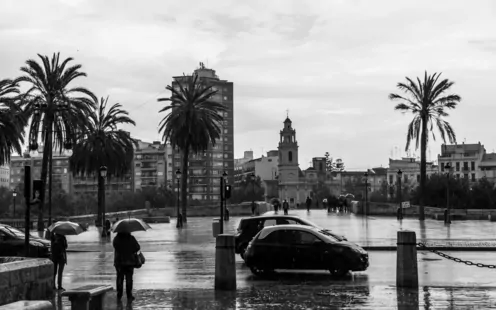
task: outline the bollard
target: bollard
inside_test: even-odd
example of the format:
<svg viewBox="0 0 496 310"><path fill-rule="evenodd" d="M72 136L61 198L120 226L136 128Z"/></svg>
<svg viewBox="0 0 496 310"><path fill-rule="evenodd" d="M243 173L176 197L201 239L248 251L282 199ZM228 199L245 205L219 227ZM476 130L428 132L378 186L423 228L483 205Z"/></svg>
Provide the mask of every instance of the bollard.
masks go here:
<svg viewBox="0 0 496 310"><path fill-rule="evenodd" d="M415 232L411 231L397 231L397 259L396 282L397 287L403 287L418 288L418 270L417 259L416 236Z"/></svg>
<svg viewBox="0 0 496 310"><path fill-rule="evenodd" d="M235 240L233 235L222 234L217 236L216 241L215 268L215 290L236 290L236 278L235 255Z"/></svg>
<svg viewBox="0 0 496 310"><path fill-rule="evenodd" d="M218 218L214 218L212 224L212 233L214 238L216 238L220 233L220 220Z"/></svg>

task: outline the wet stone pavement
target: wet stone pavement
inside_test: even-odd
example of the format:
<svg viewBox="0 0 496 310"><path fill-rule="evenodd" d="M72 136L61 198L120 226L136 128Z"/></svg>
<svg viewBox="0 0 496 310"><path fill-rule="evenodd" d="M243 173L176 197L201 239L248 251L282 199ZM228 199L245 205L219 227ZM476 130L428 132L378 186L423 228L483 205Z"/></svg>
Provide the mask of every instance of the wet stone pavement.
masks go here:
<svg viewBox="0 0 496 310"><path fill-rule="evenodd" d="M141 269L135 270L134 283L136 300L128 306L124 296L122 306L116 302L115 292L109 293L105 301L105 309L418 309L483 309L496 308L496 271L457 263L446 260L432 253L419 250L418 255L420 290L397 291L395 284L396 252L370 252L370 266L367 271L354 273L342 279L333 278L326 271L281 271L270 277L254 277L240 258L236 255L237 284L239 289L235 292L215 292L213 288L215 267L215 240L211 234L211 218L190 218L186 226L180 230L176 229L174 218L170 224L152 224L152 231L134 233L141 245L147 262ZM328 214L323 210L314 210L309 214L303 211L291 211L345 236L359 244L395 244L397 229L408 229L417 231L417 237L445 242L482 240L491 243L495 232L494 224L488 222L455 222L448 228L440 221L427 220L422 224L412 218L399 222L390 218L370 217L366 219L347 214ZM107 284L115 287L115 271L113 265L113 251L110 239L102 240L93 226L89 231L77 236L69 236L68 264L64 273L64 287L70 289L89 284ZM488 264L494 262L494 252L447 252L454 256ZM226 233L234 233L240 218L233 217L227 224ZM57 309L70 309L68 299L55 298Z"/></svg>

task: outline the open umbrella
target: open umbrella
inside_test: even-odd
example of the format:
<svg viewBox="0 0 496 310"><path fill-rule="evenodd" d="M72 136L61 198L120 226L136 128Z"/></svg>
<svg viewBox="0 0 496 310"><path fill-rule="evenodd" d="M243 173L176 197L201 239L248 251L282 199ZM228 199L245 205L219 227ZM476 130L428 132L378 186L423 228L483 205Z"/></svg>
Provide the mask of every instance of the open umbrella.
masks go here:
<svg viewBox="0 0 496 310"><path fill-rule="evenodd" d="M48 229L51 233L54 233L62 235L77 235L83 232L84 231L80 224L68 221L58 221L50 226Z"/></svg>
<svg viewBox="0 0 496 310"><path fill-rule="evenodd" d="M117 222L112 226L112 230L114 233L125 232L129 233L137 231L145 231L152 228L149 225L142 220L134 218L130 218L128 219L124 219Z"/></svg>
<svg viewBox="0 0 496 310"><path fill-rule="evenodd" d="M353 199L356 197L352 194L348 194L344 197L348 198L352 198Z"/></svg>

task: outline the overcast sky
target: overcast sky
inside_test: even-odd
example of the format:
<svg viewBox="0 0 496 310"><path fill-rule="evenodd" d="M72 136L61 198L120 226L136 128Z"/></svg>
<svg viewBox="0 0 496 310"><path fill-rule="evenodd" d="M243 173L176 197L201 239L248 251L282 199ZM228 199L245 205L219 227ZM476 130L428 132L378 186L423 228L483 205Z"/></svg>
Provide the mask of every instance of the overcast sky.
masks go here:
<svg viewBox="0 0 496 310"><path fill-rule="evenodd" d="M162 106L155 98L169 95L165 88L174 76L190 73L202 62L216 70L220 78L234 82L235 130L235 157L242 157L243 151L252 149L256 156L276 147L287 109L297 132L301 168L307 168L312 157L323 156L327 150L334 158L342 158L348 169L364 169L387 164L390 157L398 157L404 149L407 126L412 117L395 111L388 95L405 76L421 76L425 72L443 72L443 76L456 82L452 91L462 96L462 102L449 118L456 131L459 142L484 144L489 153L496 147L495 123L496 105L491 98L496 76L496 2L490 0L473 2L448 0L444 1L314 0L208 1L46 0L42 1L2 0L0 4L0 78L17 77L25 61L38 53L50 55L60 51L63 57L74 57L89 77L78 80L78 84L89 87L99 96L110 96L110 102L121 102L138 124L131 132L138 138L150 141L159 139L156 127L163 116L156 113ZM431 157L435 158L440 151L440 142L430 142Z"/></svg>

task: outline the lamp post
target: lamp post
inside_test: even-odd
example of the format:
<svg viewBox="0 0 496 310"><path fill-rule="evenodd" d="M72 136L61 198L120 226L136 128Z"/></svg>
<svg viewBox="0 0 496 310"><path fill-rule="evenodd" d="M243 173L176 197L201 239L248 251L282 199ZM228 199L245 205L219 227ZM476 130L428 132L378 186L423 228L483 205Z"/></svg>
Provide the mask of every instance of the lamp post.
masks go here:
<svg viewBox="0 0 496 310"><path fill-rule="evenodd" d="M180 212L180 182L181 174L182 174L180 169L178 169L176 170L177 188L177 215L176 228L181 228L182 226L182 216Z"/></svg>
<svg viewBox="0 0 496 310"><path fill-rule="evenodd" d="M30 151L37 151L39 146L37 142L40 126L42 133L46 135L44 141L44 142L52 145L46 145L45 151L48 152L48 209L48 226L50 226L52 222L52 183L53 163L52 165L53 157L53 133L52 124L49 124L47 129L42 127L46 126L44 120L47 114L51 113L55 121L60 124L59 128L65 127L61 113L70 109L68 102L64 101L54 103L50 108L47 103L36 103L33 105L34 115L30 126L29 137L29 147ZM72 155L72 144L68 138L68 134L65 129L61 129L65 137L64 148L70 152L69 157ZM39 217L38 226L38 230L41 231L45 228L41 217ZM45 194L44 188L41 194L43 198ZM41 180L44 182L47 180Z"/></svg>
<svg viewBox="0 0 496 310"><path fill-rule="evenodd" d="M365 214L367 215L369 214L368 197L368 172L366 172L364 173L365 181Z"/></svg>
<svg viewBox="0 0 496 310"><path fill-rule="evenodd" d="M220 190L220 234L223 234L224 224L224 211L225 191L225 180L226 182L227 173L224 171L220 179L220 185L221 183Z"/></svg>
<svg viewBox="0 0 496 310"><path fill-rule="evenodd" d="M102 165L99 169L99 183L100 187L99 194L99 205L101 206L102 214L102 232L101 236L106 238L107 234L105 223L105 213L106 215L105 206L105 179L107 175L107 167Z"/></svg>
<svg viewBox="0 0 496 310"><path fill-rule="evenodd" d="M450 213L451 210L449 198L450 196L450 190L449 185L450 180L451 164L448 162L445 166L445 170L447 170L447 208L445 214L444 222L448 224L452 223L451 222Z"/></svg>
<svg viewBox="0 0 496 310"><path fill-rule="evenodd" d="M398 192L399 204L399 211L397 216L399 221L400 220L403 219L403 215L402 200L402 184L401 186L402 178L402 173L403 173L401 169L398 169L397 174L398 178L398 182L399 186L398 188L399 194Z"/></svg>
<svg viewBox="0 0 496 310"><path fill-rule="evenodd" d="M15 218L16 214L15 210L16 206L16 200L17 192L15 188L12 194L13 196L13 218Z"/></svg>
<svg viewBox="0 0 496 310"><path fill-rule="evenodd" d="M253 216L255 213L255 174L253 173L250 174L250 178L252 185L252 210Z"/></svg>

